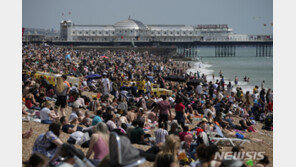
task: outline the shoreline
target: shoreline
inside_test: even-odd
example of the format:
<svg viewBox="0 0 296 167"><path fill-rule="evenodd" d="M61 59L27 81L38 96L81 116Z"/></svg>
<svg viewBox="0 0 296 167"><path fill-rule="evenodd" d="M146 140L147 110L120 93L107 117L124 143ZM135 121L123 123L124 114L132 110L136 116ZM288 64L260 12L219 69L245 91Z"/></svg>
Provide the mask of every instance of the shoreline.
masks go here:
<svg viewBox="0 0 296 167"><path fill-rule="evenodd" d="M214 71L216 70L209 68L212 67L212 64L202 62L198 61L183 61L185 62L189 62L191 67L187 69L187 74L191 73L189 72L196 73L198 70L200 73L200 75L205 74L208 82L210 81L214 82L221 79L220 76L218 76L219 71ZM251 85L250 83L243 81L238 81L238 85L235 85L234 80L226 77L224 77L225 83L226 86L230 80L233 87L232 91L235 92L237 87L243 88L242 89L245 94L249 90L251 94L253 91L253 89L256 85ZM263 87L267 90L269 89L273 90L273 88L265 87ZM212 74L215 74L214 79L212 78ZM261 85L257 85L259 88L260 89L261 89Z"/></svg>

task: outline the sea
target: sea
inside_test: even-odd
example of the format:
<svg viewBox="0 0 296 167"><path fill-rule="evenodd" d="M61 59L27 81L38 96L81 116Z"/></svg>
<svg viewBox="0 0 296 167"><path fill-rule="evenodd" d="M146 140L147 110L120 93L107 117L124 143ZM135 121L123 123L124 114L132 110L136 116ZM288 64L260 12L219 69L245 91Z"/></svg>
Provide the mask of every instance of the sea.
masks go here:
<svg viewBox="0 0 296 167"><path fill-rule="evenodd" d="M226 85L230 81L234 85L234 79L236 75L239 79L238 86L242 88L244 92L251 91L256 84L260 87L263 80L265 81L264 87L268 89L268 88L273 89L273 54L269 57L256 57L256 47L248 46L241 46L236 48L236 55L233 57L215 57L215 47L202 47L198 48L198 56L199 60L191 62L191 67L188 71L194 73L198 71L207 75L207 80L212 82L214 73L214 80L220 79L219 75L220 69L223 74ZM244 82L244 76L249 77L249 82Z"/></svg>

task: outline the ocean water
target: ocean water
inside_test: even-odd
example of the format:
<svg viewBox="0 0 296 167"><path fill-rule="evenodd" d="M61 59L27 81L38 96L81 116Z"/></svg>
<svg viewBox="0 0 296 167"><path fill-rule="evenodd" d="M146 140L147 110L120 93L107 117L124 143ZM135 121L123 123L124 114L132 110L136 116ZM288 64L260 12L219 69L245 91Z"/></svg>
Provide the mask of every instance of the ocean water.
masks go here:
<svg viewBox="0 0 296 167"><path fill-rule="evenodd" d="M255 85L257 85L260 87L263 80L265 81L265 88L269 88L273 89L273 57L256 57L256 49L249 47L242 47L237 49L237 53L235 57L214 57L213 49L209 48L199 52L199 56L202 57L201 61L191 62L192 68L188 70L194 73L198 71L207 75L207 80L213 80L212 75L213 73L216 79L220 79L219 75L219 71L222 70L226 84L230 81L234 84L234 79L237 75L239 80L238 86L242 87L243 91L252 90ZM244 82L243 80L245 76L250 78L249 82Z"/></svg>

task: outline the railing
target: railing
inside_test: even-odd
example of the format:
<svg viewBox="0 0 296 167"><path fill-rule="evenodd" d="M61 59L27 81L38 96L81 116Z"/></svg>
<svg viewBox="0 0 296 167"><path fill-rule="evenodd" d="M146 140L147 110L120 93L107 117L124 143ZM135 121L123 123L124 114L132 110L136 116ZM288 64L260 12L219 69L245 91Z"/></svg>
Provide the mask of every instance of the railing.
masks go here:
<svg viewBox="0 0 296 167"><path fill-rule="evenodd" d="M158 38L151 37L145 36L147 37L141 37L138 39L130 39L132 38L127 39L119 37L115 37L109 38L111 37L94 38L74 39L70 41L67 40L54 38L52 41L56 41L79 42L133 42L182 42L192 42L196 41L203 42L266 42L273 41L273 40L272 36L251 36L239 38L233 38L227 39L226 36L223 40L223 38L217 38L213 37L209 38L203 37L189 37L185 38L171 37L156 37Z"/></svg>

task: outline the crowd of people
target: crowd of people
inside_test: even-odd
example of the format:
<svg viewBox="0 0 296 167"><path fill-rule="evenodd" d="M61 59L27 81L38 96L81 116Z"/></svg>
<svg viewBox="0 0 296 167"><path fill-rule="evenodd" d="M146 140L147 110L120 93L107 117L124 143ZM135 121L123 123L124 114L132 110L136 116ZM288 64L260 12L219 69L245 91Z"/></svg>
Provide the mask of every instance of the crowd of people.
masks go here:
<svg viewBox="0 0 296 167"><path fill-rule="evenodd" d="M265 88L256 86L253 91L244 93L242 89L238 87L234 91L232 85L224 83L223 74L220 74L221 80L208 82L207 77L203 74L187 72L190 67L189 62L178 62L171 60L168 56L162 57L146 52L139 52L123 50L98 52L94 49L82 50L70 48L40 44L23 45L22 58L23 62L22 89L23 103L22 112L24 116L40 119L40 124L49 124L48 131L41 134L35 139L31 157L26 164L30 167L46 165L66 167L64 166L73 166L78 161L66 153L67 148L59 137L60 133L71 134L67 142L72 148L76 145L89 149L85 155L95 166L102 166L111 152L110 145L110 133L114 132L121 136L126 136L132 144L144 145L149 146L148 150L138 149L140 156L153 163L156 167L189 165L194 167L229 166L234 163L245 166L244 160L238 158L234 160L218 160L214 159L215 152L219 152L219 147L213 143L211 136L243 139L263 143L264 141L246 136L245 131L255 133L261 131L254 126L259 122L263 123L262 129L273 130L273 92L269 88L265 94ZM55 85L50 84L47 77L35 77L36 72L63 74L56 78L50 78L55 80ZM258 166L266 166L270 162L266 156L255 164ZM80 83L72 83L68 80L69 76L79 78ZM23 138L28 138L32 134L32 130L23 133ZM166 93L158 93L154 86L164 89ZM235 146L233 150L243 152L243 148ZM96 96L89 96L84 93L90 92ZM151 130L155 133L147 133ZM64 155L67 158L61 159Z"/></svg>

